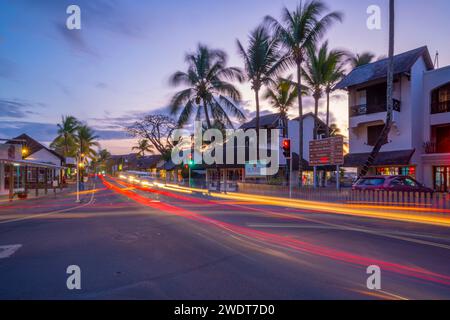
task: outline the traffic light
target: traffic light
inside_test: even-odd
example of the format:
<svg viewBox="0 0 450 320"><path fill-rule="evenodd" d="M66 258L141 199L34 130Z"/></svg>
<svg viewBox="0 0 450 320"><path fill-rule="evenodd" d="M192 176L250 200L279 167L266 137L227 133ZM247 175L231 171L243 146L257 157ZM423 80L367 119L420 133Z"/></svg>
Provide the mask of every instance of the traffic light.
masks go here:
<svg viewBox="0 0 450 320"><path fill-rule="evenodd" d="M194 166L194 162L192 154L189 154L188 159L188 166L192 168Z"/></svg>
<svg viewBox="0 0 450 320"><path fill-rule="evenodd" d="M290 159L291 157L291 140L289 139L284 139L283 142L283 153L286 159Z"/></svg>

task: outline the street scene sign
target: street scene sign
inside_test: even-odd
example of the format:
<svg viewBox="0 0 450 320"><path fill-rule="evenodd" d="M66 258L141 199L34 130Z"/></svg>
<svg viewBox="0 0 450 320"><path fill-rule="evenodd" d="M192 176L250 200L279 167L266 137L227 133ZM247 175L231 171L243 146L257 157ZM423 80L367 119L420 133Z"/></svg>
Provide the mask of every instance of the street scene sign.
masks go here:
<svg viewBox="0 0 450 320"><path fill-rule="evenodd" d="M309 155L310 153L309 162L310 166L317 166L340 165L344 165L344 138L341 136L319 140L310 141L309 146Z"/></svg>

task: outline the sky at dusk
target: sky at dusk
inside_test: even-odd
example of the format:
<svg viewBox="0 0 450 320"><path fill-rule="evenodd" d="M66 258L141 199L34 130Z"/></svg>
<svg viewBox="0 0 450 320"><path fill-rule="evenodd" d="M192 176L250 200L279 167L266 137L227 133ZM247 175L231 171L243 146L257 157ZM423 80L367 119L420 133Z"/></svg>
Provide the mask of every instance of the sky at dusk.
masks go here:
<svg viewBox="0 0 450 320"><path fill-rule="evenodd" d="M177 70L185 70L184 57L186 52L193 51L199 42L225 50L229 56L229 65L243 67L236 48L236 38L246 43L248 33L260 23L265 15L279 16L283 6L293 9L298 0L121 0L0 0L0 138L10 138L26 132L40 141L48 143L56 135L56 126L62 115L73 115L93 126L101 138L101 144L113 153L130 153L133 142L124 134L123 127L149 113L165 113L171 96L176 90L168 85L168 77ZM441 67L450 64L449 18L450 0L397 0L396 53L427 45L432 55L439 49ZM380 56L387 54L387 0L327 0L330 9L341 11L345 17L343 23L335 25L326 36L332 47L358 52L370 50ZM333 118L343 131L347 130L347 102L345 92L336 92L332 100ZM366 10L369 5L379 5L382 9L382 30L370 31L366 26ZM67 16L66 9L69 4L78 4L81 9L82 30L69 30L65 27ZM240 85L244 100L242 107L250 119L254 111L253 95L249 85ZM306 103L308 111L314 103L308 97ZM263 110L270 110L267 103L263 101Z"/></svg>

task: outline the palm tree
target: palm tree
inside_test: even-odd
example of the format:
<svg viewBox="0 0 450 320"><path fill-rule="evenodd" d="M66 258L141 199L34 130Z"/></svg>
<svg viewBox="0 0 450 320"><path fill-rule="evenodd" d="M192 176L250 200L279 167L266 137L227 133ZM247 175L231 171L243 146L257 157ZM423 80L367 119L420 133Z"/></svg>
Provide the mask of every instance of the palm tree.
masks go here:
<svg viewBox="0 0 450 320"><path fill-rule="evenodd" d="M101 171L102 170L106 170L107 168L108 161L109 161L111 157L111 153L107 150L105 149L103 149L99 151L96 157L92 162L92 166L95 168L99 167Z"/></svg>
<svg viewBox="0 0 450 320"><path fill-rule="evenodd" d="M330 138L330 96L332 91L334 87L345 75L344 66L341 60L344 55L345 55L343 51L336 50L332 50L329 52L325 49L325 72L324 80L326 99L326 136Z"/></svg>
<svg viewBox="0 0 450 320"><path fill-rule="evenodd" d="M317 141L318 131L318 117L319 101L323 95L323 89L325 85L325 81L326 73L325 69L326 67L326 63L327 43L325 43L317 52L315 47L309 47L307 50L307 57L306 64L303 71L303 75L305 79L307 84L311 91L314 99L314 130L313 139Z"/></svg>
<svg viewBox="0 0 450 320"><path fill-rule="evenodd" d="M138 156L140 157L144 157L146 152L151 153L153 153L154 150L153 145L150 144L149 140L145 139L141 139L143 140L139 140L137 145L132 147L132 150L137 150L138 152Z"/></svg>
<svg viewBox="0 0 450 320"><path fill-rule="evenodd" d="M287 8L283 8L282 23L270 16L266 16L265 20L272 28L276 35L287 50L291 61L296 65L297 71L297 79L298 91L301 92L302 84L302 67L307 49L314 46L322 37L329 27L336 21L342 21L342 14L338 12L333 12L326 14L329 10L323 1L319 0L311 0L297 6L296 11L290 12ZM299 119L299 137L303 136L303 110L302 95L298 95ZM299 167L300 181L300 186L302 186L302 179L303 139L299 138L299 143L300 163Z"/></svg>
<svg viewBox="0 0 450 320"><path fill-rule="evenodd" d="M368 64L374 61L376 56L371 52L366 51L361 53L362 54L346 53L347 59L347 61L350 65L352 69Z"/></svg>
<svg viewBox="0 0 450 320"><path fill-rule="evenodd" d="M51 148L56 150L61 153L65 157L74 157L76 152L75 148L76 146L75 135L80 123L75 117L71 116L62 116L62 120L60 124L57 124L58 129L57 133L58 135L50 145Z"/></svg>
<svg viewBox="0 0 450 320"><path fill-rule="evenodd" d="M287 79L283 79L279 78L276 84L271 87L273 88L268 88L264 94L264 99L268 100L272 107L278 111L283 122L283 125L285 129L283 132L283 137L288 137L288 112L297 100L298 94L298 89L296 85L292 82L292 75Z"/></svg>
<svg viewBox="0 0 450 320"><path fill-rule="evenodd" d="M359 176L364 176L368 173L369 169L373 164L381 149L386 139L389 135L390 131L392 127L394 101L393 100L394 65L395 34L395 0L389 0L389 50L388 59L387 82L387 113L386 122L384 127L373 149L361 171Z"/></svg>
<svg viewBox="0 0 450 320"><path fill-rule="evenodd" d="M93 147L99 148L100 144L96 141L99 137L97 136L91 128L86 125L80 125L77 130L76 136L77 150L79 154L83 159L81 160L86 160L87 158L94 159L97 153Z"/></svg>
<svg viewBox="0 0 450 320"><path fill-rule="evenodd" d="M172 86L184 85L187 87L174 95L170 104L170 108L171 114L177 114L181 111L178 122L180 126L186 125L195 112L197 120L201 120L203 114L208 128L212 127L211 117L216 120L218 119L225 121L225 125L233 127L232 121L229 115L236 118L240 121L245 120L245 116L236 104L241 101L241 94L237 89L230 81L243 81L243 76L240 69L232 67L227 67L227 57L226 53L220 50L212 50L203 45L199 45L197 52L186 55L186 61L188 64L188 68L187 72L178 71L171 77L170 82Z"/></svg>
<svg viewBox="0 0 450 320"><path fill-rule="evenodd" d="M264 26L258 26L249 36L249 44L246 50L238 39L237 41L238 51L244 61L246 76L255 94L256 108L256 121L257 143L258 156L259 154L259 141L260 119L260 106L259 93L263 85L267 85L273 82L272 80L279 72L287 67L286 60L280 55L280 43L278 39L274 37L272 37Z"/></svg>

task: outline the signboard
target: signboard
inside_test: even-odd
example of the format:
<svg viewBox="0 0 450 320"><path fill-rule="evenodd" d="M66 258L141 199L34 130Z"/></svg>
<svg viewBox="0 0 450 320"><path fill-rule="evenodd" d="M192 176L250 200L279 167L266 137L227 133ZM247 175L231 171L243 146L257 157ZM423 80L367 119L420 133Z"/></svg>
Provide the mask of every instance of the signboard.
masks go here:
<svg viewBox="0 0 450 320"><path fill-rule="evenodd" d="M309 162L310 166L344 165L344 138L340 136L330 138L319 140L310 141L309 146L309 153L310 157Z"/></svg>
<svg viewBox="0 0 450 320"><path fill-rule="evenodd" d="M22 160L22 149L21 145L7 144L0 144L0 159L7 160Z"/></svg>

